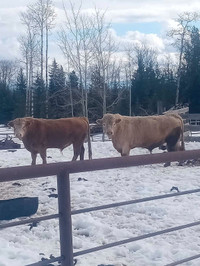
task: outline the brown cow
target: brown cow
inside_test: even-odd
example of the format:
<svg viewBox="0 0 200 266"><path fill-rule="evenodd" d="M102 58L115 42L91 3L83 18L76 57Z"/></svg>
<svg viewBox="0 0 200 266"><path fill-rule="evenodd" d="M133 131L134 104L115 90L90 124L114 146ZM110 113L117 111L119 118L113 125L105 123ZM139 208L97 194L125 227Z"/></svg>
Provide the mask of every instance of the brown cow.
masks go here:
<svg viewBox="0 0 200 266"><path fill-rule="evenodd" d="M184 150L183 131L183 123L182 119L179 115L171 114L167 115L151 116L138 116L132 117L126 116L122 116L119 114L108 114L110 113L104 115L102 119L97 120L97 123L103 125L103 130L108 136L112 140L114 148L119 152L122 156L129 155L131 149L138 147L146 148L151 152L155 148L160 146L165 143L167 144L167 150L170 151Z"/></svg>
<svg viewBox="0 0 200 266"><path fill-rule="evenodd" d="M63 118L59 119L40 119L28 117L23 118L17 118L9 122L8 125L14 128L14 132L16 136L22 141L26 149L31 152L32 160L32 165L36 165L36 159L38 152L43 160L43 164L46 164L46 150L49 148L58 148L62 150L73 143L74 157L71 159L75 161L80 154L80 160L84 160L84 146L83 144L85 139L88 138L88 145L89 159L91 159L92 153L91 154L90 132L88 119L84 117Z"/></svg>

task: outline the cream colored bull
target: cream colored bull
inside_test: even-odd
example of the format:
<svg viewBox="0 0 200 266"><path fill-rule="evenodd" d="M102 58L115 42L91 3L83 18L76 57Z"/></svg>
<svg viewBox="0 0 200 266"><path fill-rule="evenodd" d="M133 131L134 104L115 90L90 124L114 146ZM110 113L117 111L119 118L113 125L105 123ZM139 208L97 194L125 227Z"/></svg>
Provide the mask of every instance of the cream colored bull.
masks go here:
<svg viewBox="0 0 200 266"><path fill-rule="evenodd" d="M173 114L154 116L138 116L132 117L126 116L122 116L119 114L108 114L110 113L104 115L102 119L97 120L97 123L103 125L103 130L112 141L114 148L123 156L129 155L131 149L138 147L146 148L151 152L155 148L160 146L166 142L168 152L175 151L184 150L183 129L183 123L182 118L178 115Z"/></svg>

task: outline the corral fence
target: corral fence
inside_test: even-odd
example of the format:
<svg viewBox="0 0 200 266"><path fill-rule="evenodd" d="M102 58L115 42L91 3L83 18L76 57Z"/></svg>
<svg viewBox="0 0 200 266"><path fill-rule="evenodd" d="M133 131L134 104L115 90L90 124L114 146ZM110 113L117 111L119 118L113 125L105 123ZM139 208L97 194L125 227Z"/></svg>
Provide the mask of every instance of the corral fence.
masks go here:
<svg viewBox="0 0 200 266"><path fill-rule="evenodd" d="M200 141L200 115L199 113L195 114L190 114L188 113L183 116L183 117L185 120L185 132L186 132L190 133L186 135L185 140L188 141Z"/></svg>
<svg viewBox="0 0 200 266"><path fill-rule="evenodd" d="M184 108L172 110L169 110L163 113L165 114L169 114L171 113L178 114L183 118L184 126L184 137L185 141L200 141L200 136L199 137L195 136L196 134L200 134L200 113L192 113L194 114L189 113L189 108L187 107Z"/></svg>
<svg viewBox="0 0 200 266"><path fill-rule="evenodd" d="M196 141L200 142L200 113L192 113L194 114L189 113L189 108L187 107L178 109L171 110L171 109L163 113L164 114L169 114L171 113L178 114L183 118L184 126L184 140L187 141Z"/></svg>
<svg viewBox="0 0 200 266"><path fill-rule="evenodd" d="M3 224L0 225L0 229L3 229L15 226L23 225L29 223L58 218L59 220L60 242L60 256L55 258L30 264L28 266L38 266L47 265L51 263L60 261L62 266L73 266L73 259L78 256L121 245L122 245L175 231L200 225L200 220L188 224L180 225L151 233L115 242L76 252L73 252L72 215L77 215L81 213L85 213L95 211L127 205L173 197L200 192L200 189L196 189L144 198L122 202L93 207L77 210L71 210L70 187L70 174L84 172L100 170L121 168L169 162L200 158L200 150L193 150L189 151L153 154L151 155L137 155L133 156L90 160L71 162L53 163L45 165L25 166L0 169L0 182L4 182L27 179L44 177L47 176L57 175L58 201L58 207L59 213L45 216L39 217ZM200 258L200 253L191 257L182 259L182 260L170 263L168 266L178 265L185 262Z"/></svg>

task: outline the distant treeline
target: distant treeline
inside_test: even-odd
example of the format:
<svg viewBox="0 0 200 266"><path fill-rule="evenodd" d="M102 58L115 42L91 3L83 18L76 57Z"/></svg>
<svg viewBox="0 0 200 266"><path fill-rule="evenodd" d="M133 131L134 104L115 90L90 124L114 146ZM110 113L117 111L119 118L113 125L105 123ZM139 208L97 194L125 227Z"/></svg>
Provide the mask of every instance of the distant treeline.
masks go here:
<svg viewBox="0 0 200 266"><path fill-rule="evenodd" d="M177 20L178 26L169 33L177 52L177 64L168 56L158 60L158 51L144 44L131 44L124 47L123 56L119 59L116 41L114 40L109 27L105 22L105 14L95 9L95 14L91 17L76 11L72 4L70 14L65 10L66 22L59 34L59 45L67 64L67 72L54 58L53 62L48 62L48 41L49 33L54 25L55 12L51 1L38 1L34 5L28 6L26 11L21 14L21 20L26 30L19 38L21 54L20 63L7 60L0 60L0 123L5 123L10 120L17 117L31 116L39 118L55 118L77 116L88 116L89 120L93 122L107 112L118 113L125 115L144 115L159 114L175 105L182 105L189 104L190 113L200 113L200 36L198 27L192 26L192 22L197 21L199 16L195 13L186 13L179 15ZM38 18L43 18L43 24L38 23Z"/></svg>

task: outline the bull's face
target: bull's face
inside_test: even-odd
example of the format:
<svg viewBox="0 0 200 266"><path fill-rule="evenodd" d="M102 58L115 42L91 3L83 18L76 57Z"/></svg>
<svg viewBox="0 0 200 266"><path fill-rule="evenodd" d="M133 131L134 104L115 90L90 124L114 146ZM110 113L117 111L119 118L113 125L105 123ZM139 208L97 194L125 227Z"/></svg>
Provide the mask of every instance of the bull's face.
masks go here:
<svg viewBox="0 0 200 266"><path fill-rule="evenodd" d="M13 120L8 123L8 126L13 127L15 136L19 139L22 140L26 132L27 121L25 119L21 118L17 118Z"/></svg>
<svg viewBox="0 0 200 266"><path fill-rule="evenodd" d="M116 124L120 122L122 120L117 118L116 118L114 114L105 114L102 119L98 119L96 122L98 123L96 124L101 124L103 127L103 132L106 133L109 139L112 139L113 134L114 135Z"/></svg>

